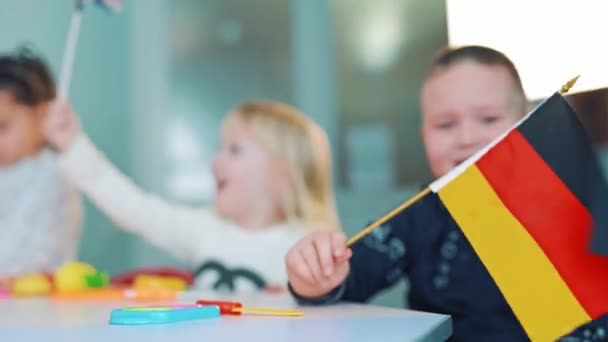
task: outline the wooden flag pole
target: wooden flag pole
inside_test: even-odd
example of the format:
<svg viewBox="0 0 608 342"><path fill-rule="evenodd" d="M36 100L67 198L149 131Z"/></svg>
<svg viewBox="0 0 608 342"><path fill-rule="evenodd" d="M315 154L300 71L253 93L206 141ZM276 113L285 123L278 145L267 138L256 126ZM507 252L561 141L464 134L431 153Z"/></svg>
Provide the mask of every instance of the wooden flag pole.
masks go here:
<svg viewBox="0 0 608 342"><path fill-rule="evenodd" d="M73 11L67 36L65 48L60 71L60 76L58 86L58 92L57 97L58 101L54 101L50 109L50 115L56 115L60 107L62 101L68 102L71 81L79 35L81 28L84 9L86 2L85 0L75 0L74 10ZM102 2L102 5L118 12L122 7L122 5L116 1L113 3Z"/></svg>
<svg viewBox="0 0 608 342"><path fill-rule="evenodd" d="M367 235L380 226L413 204L421 198L430 193L431 189L427 186L426 188L409 199L404 202L400 205L366 227L348 240L347 245L349 247L362 238Z"/></svg>
<svg viewBox="0 0 608 342"><path fill-rule="evenodd" d="M82 0L77 1L73 12L69 29L66 41L66 44L61 67L59 83L59 97L66 100L68 99L76 51L81 25L84 5Z"/></svg>
<svg viewBox="0 0 608 342"><path fill-rule="evenodd" d="M53 116L57 115L62 101L68 102L69 93L76 50L82 20L84 4L82 0L77 0L72 15L69 30L67 36L66 44L61 66L57 98L51 106L49 115Z"/></svg>

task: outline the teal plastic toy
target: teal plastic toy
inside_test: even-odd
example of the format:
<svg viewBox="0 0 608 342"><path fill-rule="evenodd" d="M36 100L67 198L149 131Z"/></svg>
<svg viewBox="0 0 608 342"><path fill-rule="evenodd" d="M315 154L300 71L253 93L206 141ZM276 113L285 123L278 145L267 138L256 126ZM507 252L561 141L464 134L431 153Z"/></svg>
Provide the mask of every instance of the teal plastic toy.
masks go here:
<svg viewBox="0 0 608 342"><path fill-rule="evenodd" d="M203 319L220 318L220 311L218 306L200 306L194 305L192 306L172 306L150 307L131 307L112 310L109 323L112 325L133 325L156 324L163 324Z"/></svg>

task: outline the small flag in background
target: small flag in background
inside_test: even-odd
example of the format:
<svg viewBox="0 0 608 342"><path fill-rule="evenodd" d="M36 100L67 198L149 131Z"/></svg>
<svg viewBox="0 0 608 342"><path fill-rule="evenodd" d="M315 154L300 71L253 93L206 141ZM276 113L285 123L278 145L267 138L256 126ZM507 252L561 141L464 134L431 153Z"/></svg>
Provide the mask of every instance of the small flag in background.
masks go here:
<svg viewBox="0 0 608 342"><path fill-rule="evenodd" d="M118 12L122 11L123 7L123 1L121 0L95 0L95 3L100 6L114 12Z"/></svg>
<svg viewBox="0 0 608 342"><path fill-rule="evenodd" d="M437 196L463 232L498 286L531 340L554 340L584 323L608 311L608 215L608 187L590 143L575 113L560 94L556 93L518 123L514 128L452 171L429 186L432 192L426 196Z"/></svg>
<svg viewBox="0 0 608 342"><path fill-rule="evenodd" d="M123 0L75 0L75 7L77 11L82 11L88 3L93 3L102 8L109 11L114 12L118 12L122 11L123 7Z"/></svg>

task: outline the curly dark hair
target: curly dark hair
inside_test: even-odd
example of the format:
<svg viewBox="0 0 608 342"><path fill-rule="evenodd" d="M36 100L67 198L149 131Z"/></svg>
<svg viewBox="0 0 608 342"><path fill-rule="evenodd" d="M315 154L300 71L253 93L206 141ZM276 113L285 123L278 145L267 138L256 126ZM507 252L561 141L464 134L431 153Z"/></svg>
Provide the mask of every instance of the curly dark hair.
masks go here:
<svg viewBox="0 0 608 342"><path fill-rule="evenodd" d="M53 100L56 94L56 89L52 74L43 59L35 54L28 46L20 46L15 53L3 54L0 55L0 90L10 92L13 96L16 102L24 105L35 106L41 103Z"/></svg>

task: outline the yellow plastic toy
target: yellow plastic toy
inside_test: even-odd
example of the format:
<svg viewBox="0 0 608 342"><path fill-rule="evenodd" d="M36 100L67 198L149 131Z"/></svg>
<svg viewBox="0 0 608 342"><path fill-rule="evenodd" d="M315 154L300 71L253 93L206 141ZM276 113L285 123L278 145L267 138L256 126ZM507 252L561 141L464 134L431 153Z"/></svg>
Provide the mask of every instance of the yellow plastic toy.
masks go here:
<svg viewBox="0 0 608 342"><path fill-rule="evenodd" d="M168 290L181 291L186 289L188 285L183 279L176 277L147 275L143 274L135 277L133 284L133 288L138 290L159 289L164 289Z"/></svg>
<svg viewBox="0 0 608 342"><path fill-rule="evenodd" d="M65 264L56 271L54 278L56 291L61 292L79 291L92 288L98 288L106 286L108 282L108 278L107 274L98 272L92 265L82 262L71 262Z"/></svg>
<svg viewBox="0 0 608 342"><path fill-rule="evenodd" d="M39 296L48 295L52 289L52 285L50 279L46 275L42 274L30 274L17 277L13 281L11 289L11 293L16 296Z"/></svg>

